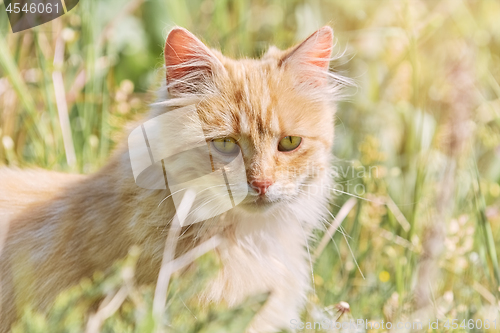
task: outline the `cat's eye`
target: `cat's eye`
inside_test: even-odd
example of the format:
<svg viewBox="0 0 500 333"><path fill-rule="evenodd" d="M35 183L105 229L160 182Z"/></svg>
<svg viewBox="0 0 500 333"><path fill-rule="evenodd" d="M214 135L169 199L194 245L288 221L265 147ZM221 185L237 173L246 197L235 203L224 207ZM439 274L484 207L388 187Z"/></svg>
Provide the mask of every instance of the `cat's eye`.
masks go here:
<svg viewBox="0 0 500 333"><path fill-rule="evenodd" d="M215 149L221 153L226 154L235 154L239 151L239 147L237 144L235 139L229 137L227 138L220 138L214 139L212 140L212 144Z"/></svg>
<svg viewBox="0 0 500 333"><path fill-rule="evenodd" d="M301 143L302 139L301 137L295 136L285 136L285 137L281 139L278 146L278 150L286 152L295 150Z"/></svg>

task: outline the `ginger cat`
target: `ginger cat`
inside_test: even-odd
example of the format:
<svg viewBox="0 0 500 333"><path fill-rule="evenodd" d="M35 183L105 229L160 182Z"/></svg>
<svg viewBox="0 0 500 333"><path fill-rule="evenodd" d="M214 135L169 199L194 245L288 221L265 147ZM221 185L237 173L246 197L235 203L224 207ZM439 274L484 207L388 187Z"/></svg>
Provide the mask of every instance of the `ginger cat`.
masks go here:
<svg viewBox="0 0 500 333"><path fill-rule="evenodd" d="M288 327L291 319L298 318L310 287L311 268L306 245L314 229L322 226L321 221L328 213L330 186L330 165L333 140L334 101L344 80L328 71L334 34L330 27L323 27L297 46L284 51L273 47L259 60L248 59L234 60L208 48L191 33L181 28L175 28L169 33L165 48L166 84L159 94L159 101L153 105L148 120L185 105L195 105L207 143L216 154L224 154L235 148L242 153L247 181L239 185L247 188L249 195L236 207L205 222L188 225L177 246L177 254L182 253L218 233L226 240L216 249L223 266L218 277L207 289L205 298L210 301L225 301L232 306L255 293L271 291L269 300L248 328L248 332L272 332ZM26 303L40 309L48 308L58 293L98 270L104 271L116 260L125 256L131 245L138 244L143 250L136 269L138 283L152 283L157 279L169 223L176 211L168 190L143 189L135 183L128 148L124 145L117 149L107 165L97 173L89 176L61 174L39 170L24 171L0 168L0 333L7 332Z"/></svg>

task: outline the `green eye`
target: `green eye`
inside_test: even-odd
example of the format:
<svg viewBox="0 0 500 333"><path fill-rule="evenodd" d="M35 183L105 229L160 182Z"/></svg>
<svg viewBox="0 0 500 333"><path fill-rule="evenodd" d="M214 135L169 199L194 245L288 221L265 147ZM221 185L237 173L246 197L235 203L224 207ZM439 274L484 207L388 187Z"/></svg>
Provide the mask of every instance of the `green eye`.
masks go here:
<svg viewBox="0 0 500 333"><path fill-rule="evenodd" d="M293 136L286 136L279 141L278 150L280 151L284 151L286 152L295 150L300 144L302 140L302 138L301 137Z"/></svg>
<svg viewBox="0 0 500 333"><path fill-rule="evenodd" d="M212 144L215 148L218 151L224 154L234 154L238 152L239 148L237 144L236 145L236 140L232 138L221 138L217 139L212 139Z"/></svg>

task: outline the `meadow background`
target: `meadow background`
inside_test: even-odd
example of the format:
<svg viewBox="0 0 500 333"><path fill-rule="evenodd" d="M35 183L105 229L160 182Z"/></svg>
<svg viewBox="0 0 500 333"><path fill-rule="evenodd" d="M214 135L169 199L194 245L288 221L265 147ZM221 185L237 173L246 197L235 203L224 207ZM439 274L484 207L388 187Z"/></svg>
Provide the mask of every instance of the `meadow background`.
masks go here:
<svg viewBox="0 0 500 333"><path fill-rule="evenodd" d="M332 69L353 78L357 84L339 104L336 122L335 167L338 173L337 189L361 198L338 192L332 207L331 232L342 222L334 234L320 231L310 246L314 264L314 293L310 295L302 321L362 319L393 322L433 318L467 320L495 321L500 332L500 273L498 259L500 243L500 4L498 0L377 0L310 0L275 0L107 1L84 0L64 17L24 32L12 34L0 0L0 164L21 168L38 167L69 172L92 173L104 164L127 122L145 112L163 78L162 53L166 33L175 25L186 27L210 45L233 57L258 57L271 45L287 48L327 23L335 29L339 59L332 63ZM130 255L108 274L99 274L62 294L48 316L27 309L15 332L154 332L158 327L151 314L153 286L135 286L133 279L134 261L140 249L131 249ZM266 295L257 295L235 310L223 305L199 308L195 294L219 265L210 253L195 261L185 273L190 278L171 280L163 329L169 332L241 332L265 300ZM105 301L90 320L85 314L96 299L105 296ZM486 329L467 326L452 332L482 332ZM340 301L349 302L350 312L343 313L337 308ZM452 331L441 326L436 332Z"/></svg>

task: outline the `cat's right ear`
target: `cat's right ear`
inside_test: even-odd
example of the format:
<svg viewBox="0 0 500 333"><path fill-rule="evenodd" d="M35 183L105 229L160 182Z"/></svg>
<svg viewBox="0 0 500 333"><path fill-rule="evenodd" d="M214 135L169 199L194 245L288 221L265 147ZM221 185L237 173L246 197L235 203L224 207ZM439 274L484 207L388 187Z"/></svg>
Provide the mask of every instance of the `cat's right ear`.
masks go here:
<svg viewBox="0 0 500 333"><path fill-rule="evenodd" d="M172 94L184 94L201 93L216 72L223 66L217 58L202 42L186 29L179 27L175 27L170 32L167 38L164 52L166 69L167 70L166 77L168 90Z"/></svg>
<svg viewBox="0 0 500 333"><path fill-rule="evenodd" d="M287 51L281 60L280 65L294 69L299 71L301 81L309 82L316 86L321 86L325 84L330 61L330 57L333 49L333 32L332 28L328 26L325 26L318 30L297 46Z"/></svg>

